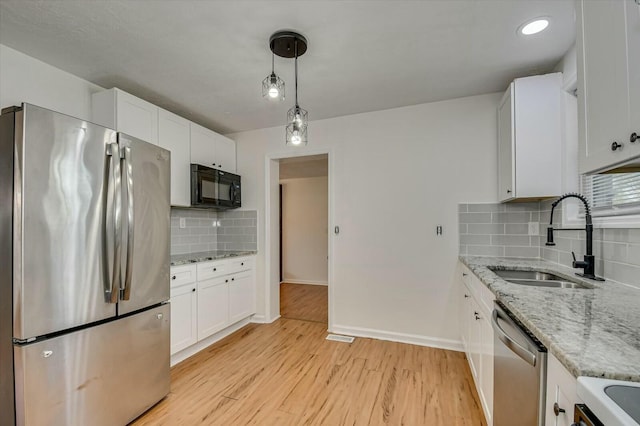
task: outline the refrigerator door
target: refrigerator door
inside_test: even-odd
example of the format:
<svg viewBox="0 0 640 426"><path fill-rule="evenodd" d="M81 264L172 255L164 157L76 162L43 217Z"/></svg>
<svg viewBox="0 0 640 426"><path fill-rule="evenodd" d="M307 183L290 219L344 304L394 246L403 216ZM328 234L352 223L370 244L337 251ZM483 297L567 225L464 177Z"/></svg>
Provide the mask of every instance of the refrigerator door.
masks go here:
<svg viewBox="0 0 640 426"><path fill-rule="evenodd" d="M89 425L100 426L125 425L141 414L169 393L170 304L165 304L152 309L113 321L32 344L14 347L16 378L17 425Z"/></svg>
<svg viewBox="0 0 640 426"><path fill-rule="evenodd" d="M14 274L13 285L14 315L13 336L18 339L27 339L116 316L116 304L106 302L113 266L109 261L107 242L115 239L114 230L107 236L106 223L113 222L113 210L106 209L107 204L113 209L114 189L106 180L118 163L110 160L107 154L108 145L116 142L117 134L113 131L91 123L24 103L23 109L16 113L13 228Z"/></svg>
<svg viewBox="0 0 640 426"><path fill-rule="evenodd" d="M123 230L122 289L118 306L118 315L129 313L165 301L169 300L170 234L170 152L157 146L119 133L120 152L123 157L122 168L123 212L122 226Z"/></svg>

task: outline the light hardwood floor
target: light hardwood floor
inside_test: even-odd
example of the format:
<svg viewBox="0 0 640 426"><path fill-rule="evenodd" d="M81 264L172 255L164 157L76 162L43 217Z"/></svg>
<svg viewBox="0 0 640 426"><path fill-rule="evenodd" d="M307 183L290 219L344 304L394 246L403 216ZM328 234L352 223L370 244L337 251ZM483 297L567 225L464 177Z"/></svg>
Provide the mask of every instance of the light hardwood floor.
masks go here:
<svg viewBox="0 0 640 426"><path fill-rule="evenodd" d="M280 286L280 311L283 318L320 322L326 324L328 323L328 287L320 285L297 284L291 283L282 283Z"/></svg>
<svg viewBox="0 0 640 426"><path fill-rule="evenodd" d="M171 394L134 423L138 426L147 425L445 425L483 425L484 421L468 366L463 353L397 343L361 338L350 344L325 340L326 325L314 322L286 319L280 319L271 324L251 324L174 367L171 372Z"/></svg>

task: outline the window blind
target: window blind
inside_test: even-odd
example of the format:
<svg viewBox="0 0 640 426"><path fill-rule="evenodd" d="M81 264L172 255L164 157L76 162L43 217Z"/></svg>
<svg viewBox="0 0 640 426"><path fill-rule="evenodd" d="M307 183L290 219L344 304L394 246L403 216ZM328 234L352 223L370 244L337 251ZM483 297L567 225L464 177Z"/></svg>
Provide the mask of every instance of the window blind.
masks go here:
<svg viewBox="0 0 640 426"><path fill-rule="evenodd" d="M593 175L582 175L582 192L589 199L593 217L614 216L640 214L640 172L632 172L630 173L620 173Z"/></svg>

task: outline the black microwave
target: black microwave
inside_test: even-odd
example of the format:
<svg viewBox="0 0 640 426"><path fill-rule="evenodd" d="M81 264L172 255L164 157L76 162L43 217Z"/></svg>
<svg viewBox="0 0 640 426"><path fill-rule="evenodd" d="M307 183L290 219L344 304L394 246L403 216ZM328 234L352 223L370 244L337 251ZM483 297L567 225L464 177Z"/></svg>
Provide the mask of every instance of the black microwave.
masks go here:
<svg viewBox="0 0 640 426"><path fill-rule="evenodd" d="M198 207L211 208L221 210L232 209L241 207L241 177L235 174L197 164L191 164L191 206Z"/></svg>

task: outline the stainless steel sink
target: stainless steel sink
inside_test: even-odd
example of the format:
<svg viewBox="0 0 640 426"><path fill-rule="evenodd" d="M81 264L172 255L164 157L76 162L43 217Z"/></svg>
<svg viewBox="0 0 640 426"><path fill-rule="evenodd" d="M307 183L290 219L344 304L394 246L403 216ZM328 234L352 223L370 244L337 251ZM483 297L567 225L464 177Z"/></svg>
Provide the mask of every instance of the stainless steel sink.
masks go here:
<svg viewBox="0 0 640 426"><path fill-rule="evenodd" d="M490 269L496 274L508 282L515 284L540 287L575 289L590 289L591 287L577 281L550 273L541 271L504 270L500 269Z"/></svg>

